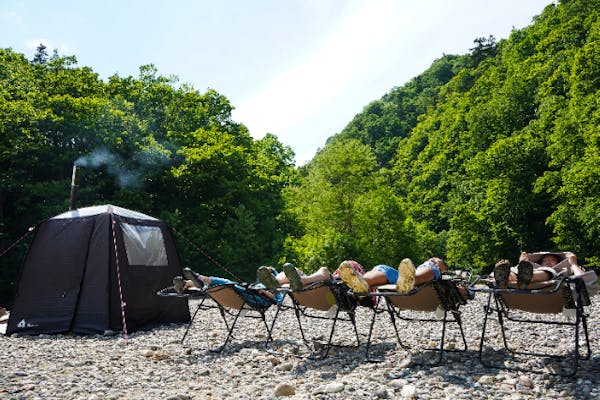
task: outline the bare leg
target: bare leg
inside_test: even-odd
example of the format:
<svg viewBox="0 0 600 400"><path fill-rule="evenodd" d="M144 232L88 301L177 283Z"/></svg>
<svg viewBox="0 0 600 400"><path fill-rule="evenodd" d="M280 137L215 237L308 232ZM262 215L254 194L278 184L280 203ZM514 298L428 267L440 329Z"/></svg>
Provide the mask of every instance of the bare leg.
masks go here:
<svg viewBox="0 0 600 400"><path fill-rule="evenodd" d="M304 286L315 282L326 281L331 279L331 274L329 270L325 267L322 267L312 274L308 275L301 275L302 282Z"/></svg>
<svg viewBox="0 0 600 400"><path fill-rule="evenodd" d="M414 285L417 286L423 283L430 282L428 281L433 281L435 278L435 274L432 268L428 266L424 267L416 268L415 275Z"/></svg>
<svg viewBox="0 0 600 400"><path fill-rule="evenodd" d="M461 284L462 285L457 285L457 288L461 296L466 300L472 300L474 297L474 293L469 291L465 286Z"/></svg>
<svg viewBox="0 0 600 400"><path fill-rule="evenodd" d="M543 270L538 270L534 269L533 272L531 282L544 282L552 279L552 275L548 272ZM513 284L517 284L518 280L518 276L514 272L510 272L508 279L509 283Z"/></svg>
<svg viewBox="0 0 600 400"><path fill-rule="evenodd" d="M194 283L193 280L186 280L184 281L184 285L185 289L187 289L197 287L201 288L205 285L210 285L211 281L210 277L208 277L203 275L197 274L196 277L200 282L204 283L204 285L199 286Z"/></svg>
<svg viewBox="0 0 600 400"><path fill-rule="evenodd" d="M571 252L566 252L566 256L569 262L571 271L570 271L572 275L583 275L585 272L578 264L577 258L575 254Z"/></svg>
<svg viewBox="0 0 600 400"><path fill-rule="evenodd" d="M536 270L534 269L531 282L543 282L552 279L552 275L549 272L541 270Z"/></svg>
<svg viewBox="0 0 600 400"><path fill-rule="evenodd" d="M287 284L289 283L289 279L287 277L284 272L278 272L276 276L275 277L277 281L280 285Z"/></svg>
<svg viewBox="0 0 600 400"><path fill-rule="evenodd" d="M331 274L326 267L321 267L315 272L309 275L307 275L297 268L296 269L301 279L303 286L306 286L312 283L317 282L326 281L331 278ZM284 272L280 272L276 275L276 279L280 285L287 284L289 283L289 279Z"/></svg>
<svg viewBox="0 0 600 400"><path fill-rule="evenodd" d="M371 270L367 272L366 272L362 277L370 287L384 285L389 283L387 277L384 272L383 272L379 270Z"/></svg>

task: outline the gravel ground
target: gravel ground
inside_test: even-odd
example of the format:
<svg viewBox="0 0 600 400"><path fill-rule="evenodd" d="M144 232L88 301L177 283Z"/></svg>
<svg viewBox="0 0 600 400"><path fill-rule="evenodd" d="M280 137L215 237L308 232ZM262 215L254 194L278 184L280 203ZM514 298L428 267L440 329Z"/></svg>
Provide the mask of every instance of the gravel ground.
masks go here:
<svg viewBox="0 0 600 400"><path fill-rule="evenodd" d="M391 322L386 314L379 315L376 323L371 355L382 360L367 362L365 358L365 344L372 313L368 308L358 308L357 323L362 343L359 348L333 348L327 358L299 357L313 354L321 348L319 341L328 337L331 319L303 319L306 337L310 339L312 351L303 345L293 310L280 312L273 334L277 352L264 350L266 331L260 319L240 318L231 342L221 354L210 353L206 347L214 348L224 341L226 330L217 309L201 310L183 345L179 342L187 327L180 325L165 326L151 331L133 333L126 339L121 335L76 337L64 335L43 335L32 337L0 336L0 399L268 399L283 396L292 399L525 399L533 398L600 399L599 307L597 299L587 310L592 355L590 359L581 361L578 374L572 379L549 374L557 365L555 361L543 361L530 356L521 357L514 363L500 351L499 325L494 318L490 324L490 348L486 347L485 354L495 361L520 367L524 371L510 371L483 367L479 360L478 353L485 296L479 296L461 309L468 350L464 352L447 352L440 366L424 366L419 363L432 361L436 354L421 347L435 345L441 331L439 322L432 323L399 321L400 335L409 352L396 344ZM548 345L555 351L569 352L573 344L573 332L562 327L514 323L511 333L520 347L531 348ZM334 337L337 342L350 344L353 334L350 323L342 322ZM448 327L447 346L459 349L461 341L455 325ZM271 321L275 311L273 307L266 316ZM190 301L191 312L196 309L197 301Z"/></svg>

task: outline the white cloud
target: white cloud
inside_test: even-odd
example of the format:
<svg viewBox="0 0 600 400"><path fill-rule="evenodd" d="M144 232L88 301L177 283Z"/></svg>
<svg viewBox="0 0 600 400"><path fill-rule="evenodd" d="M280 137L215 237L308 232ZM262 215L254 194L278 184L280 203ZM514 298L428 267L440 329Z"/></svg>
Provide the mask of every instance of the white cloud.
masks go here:
<svg viewBox="0 0 600 400"><path fill-rule="evenodd" d="M34 39L25 41L25 46L30 52L35 52L40 44L46 45L46 50L50 56L56 48L57 52L58 50L59 55L71 55L75 54L75 50L71 47L65 44L61 44L55 47L48 39L44 38Z"/></svg>
<svg viewBox="0 0 600 400"><path fill-rule="evenodd" d="M25 43L25 47L29 50L36 50L40 44L42 44L47 47L45 48L51 49L50 42L48 39L44 38L41 38L37 39L27 40Z"/></svg>
<svg viewBox="0 0 600 400"><path fill-rule="evenodd" d="M402 15L395 10L396 2L388 0L366 2L342 22L339 27L331 36L324 40L319 48L302 63L274 79L259 92L239 105L233 113L234 119L248 126L253 137L262 137L267 131L279 136L295 125L318 112L329 104L348 87L353 85L362 74L367 74L377 60L373 55L388 42L397 36L399 27L406 31L414 18L412 9L403 10Z"/></svg>

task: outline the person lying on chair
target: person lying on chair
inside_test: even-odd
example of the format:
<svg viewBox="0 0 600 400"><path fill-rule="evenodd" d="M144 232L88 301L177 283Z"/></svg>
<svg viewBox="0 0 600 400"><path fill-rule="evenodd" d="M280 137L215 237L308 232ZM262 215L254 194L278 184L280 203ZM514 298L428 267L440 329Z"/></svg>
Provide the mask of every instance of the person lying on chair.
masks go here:
<svg viewBox="0 0 600 400"><path fill-rule="evenodd" d="M406 258L401 261L397 269L386 265L378 265L369 271L363 274L358 273L351 265L351 260L343 261L338 269L340 278L356 293L365 293L377 286L388 284L395 284L398 292L404 294L409 293L414 287L431 281L440 280L442 277L442 273L447 271L447 265L440 257L432 257L415 268L414 264L411 259ZM465 299L472 299L473 295L467 289L465 285L456 285L460 293Z"/></svg>
<svg viewBox="0 0 600 400"><path fill-rule="evenodd" d="M288 283L291 290L298 291L311 284L316 282L329 281L332 275L326 267L322 267L312 274L307 274L301 270L295 267L290 263L285 263L282 267L283 271L278 273L273 267L262 266L258 269L257 274L258 280L270 290L275 290Z"/></svg>
<svg viewBox="0 0 600 400"><path fill-rule="evenodd" d="M495 264L494 273L493 272L497 287L503 289L507 288L511 284L517 284L518 288L522 289L527 287L531 282L542 282L554 279L559 276L564 276L583 275L584 271L578 264L577 258L575 254L571 252L557 253L545 252L533 253L521 252L517 266L511 267L510 262L505 259L499 261Z"/></svg>
<svg viewBox="0 0 600 400"><path fill-rule="evenodd" d="M283 264L283 271L274 275L272 267L260 267L257 272L259 281L268 288L274 290L288 283L292 290L300 290L311 283L338 278L345 282L354 292L368 292L369 288L391 283L398 284L400 274L405 286L408 282L404 277L411 275L410 268L406 269L408 265L412 265L412 261L406 258L401 264L401 268L405 273L399 274L398 270L386 265L378 265L368 272L357 262L353 260L344 260L332 275L326 267L322 267L314 273L309 275L289 263ZM419 267L416 272L412 272L413 280L418 284L441 278L441 272L446 270L445 262L435 256ZM411 288L403 291L409 292ZM443 266L438 268L438 264Z"/></svg>
<svg viewBox="0 0 600 400"><path fill-rule="evenodd" d="M447 264L439 257L432 257L416 268L411 260L407 258L402 260L398 269L381 264L366 272L362 266L355 260L344 260L332 275L326 267L322 267L314 273L309 275L289 263L284 264L283 272L273 275L270 267L260 267L257 273L259 281L272 291L288 283L293 291L300 290L311 283L333 279L341 279L354 293L366 293L370 291L375 291L377 286L388 284L396 284L399 293L408 293L417 285L440 279L443 272L447 270ZM457 285L460 293L465 299L473 299L473 294L463 285Z"/></svg>
<svg viewBox="0 0 600 400"><path fill-rule="evenodd" d="M283 271L275 275L271 273L270 267L260 267L257 273L259 281L272 290L278 290L282 285L289 284L289 288L293 291L298 291L303 289L313 283L320 282L329 282L334 283L337 281L342 282L340 275L340 267L332 275L326 267L322 267L312 274L307 274L295 267L291 263L287 263L282 266ZM347 260L341 264L355 271L357 275L362 276L365 272L364 268L357 262L352 260ZM358 299L366 301L362 304L370 307L376 304L376 299L372 298L366 300L362 297ZM371 291L375 290L374 286Z"/></svg>
<svg viewBox="0 0 600 400"><path fill-rule="evenodd" d="M204 289L227 284L235 284L234 288L237 293L241 295L248 304L254 307L264 307L270 305L269 298L280 304L284 295L280 293L272 293L266 289L266 287L260 283L253 284L251 290L237 282L221 277L207 276L202 275L188 268L184 268L183 273L184 277L176 276L173 280L173 285L176 292L181 293L188 289L195 288ZM274 268L268 267L273 271L272 274L278 273ZM261 296L257 296L252 290L256 290Z"/></svg>

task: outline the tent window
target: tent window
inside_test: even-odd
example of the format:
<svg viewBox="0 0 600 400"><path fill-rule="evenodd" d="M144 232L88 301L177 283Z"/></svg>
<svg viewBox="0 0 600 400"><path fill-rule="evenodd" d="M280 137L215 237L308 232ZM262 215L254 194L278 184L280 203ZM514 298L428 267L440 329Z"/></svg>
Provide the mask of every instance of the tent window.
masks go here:
<svg viewBox="0 0 600 400"><path fill-rule="evenodd" d="M168 261L164 241L161 229L155 226L146 226L121 223L125 246L128 259L129 265L160 266L168 266Z"/></svg>

